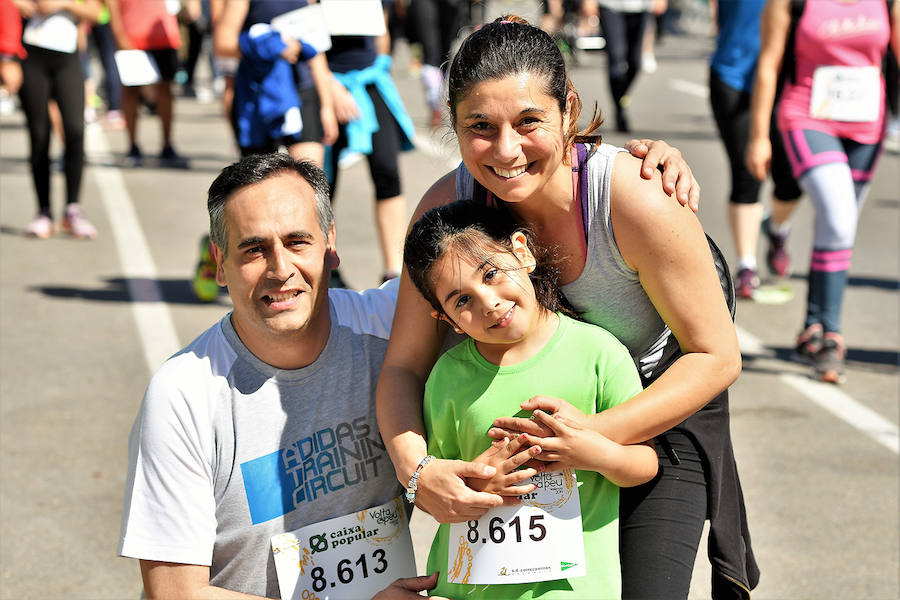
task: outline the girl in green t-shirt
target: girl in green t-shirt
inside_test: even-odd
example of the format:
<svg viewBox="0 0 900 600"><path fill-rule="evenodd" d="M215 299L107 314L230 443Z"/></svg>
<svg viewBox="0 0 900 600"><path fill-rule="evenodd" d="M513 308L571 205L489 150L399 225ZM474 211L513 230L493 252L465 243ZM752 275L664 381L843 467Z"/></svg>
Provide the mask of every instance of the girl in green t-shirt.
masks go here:
<svg viewBox="0 0 900 600"><path fill-rule="evenodd" d="M552 461L546 469L569 467L576 469L584 535L586 576L530 583L482 585L448 583L449 525L441 525L429 555L429 572L442 571L434 595L467 598L503 598L564 597L619 598L621 589L618 549L618 486L635 486L656 476L658 460L652 443L623 446L570 420L535 411L532 417L545 426L548 437L521 436L492 444L487 434L496 416L521 413L519 404L536 394L566 398L584 413L596 413L628 400L642 389L637 370L625 347L603 329L573 319L558 290L556 262L549 253L534 245L529 231L515 224L504 212L468 200L432 209L414 224L406 240L404 259L411 280L432 306L432 316L470 337L438 359L426 384L424 411L430 456L480 462L496 467L496 474L482 489L514 496L534 492L536 485L525 481L538 473L526 462L539 454Z"/></svg>

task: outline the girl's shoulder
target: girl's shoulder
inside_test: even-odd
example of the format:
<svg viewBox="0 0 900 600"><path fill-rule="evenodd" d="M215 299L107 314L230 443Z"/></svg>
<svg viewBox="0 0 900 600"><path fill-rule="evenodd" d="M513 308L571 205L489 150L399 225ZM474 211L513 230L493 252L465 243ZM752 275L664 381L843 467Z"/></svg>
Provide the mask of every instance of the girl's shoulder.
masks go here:
<svg viewBox="0 0 900 600"><path fill-rule="evenodd" d="M560 321L561 328L565 323L567 335L572 336L573 340L580 344L588 340L601 346L611 345L624 347L618 339L610 332L601 326L586 322L559 313ZM581 347L592 347L589 345L584 345Z"/></svg>

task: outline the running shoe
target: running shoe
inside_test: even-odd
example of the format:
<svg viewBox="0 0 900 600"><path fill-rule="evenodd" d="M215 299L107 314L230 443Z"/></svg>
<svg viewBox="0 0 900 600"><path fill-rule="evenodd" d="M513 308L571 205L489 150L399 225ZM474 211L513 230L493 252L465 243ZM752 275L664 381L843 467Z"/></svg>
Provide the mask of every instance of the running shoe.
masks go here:
<svg viewBox="0 0 900 600"><path fill-rule="evenodd" d="M760 286L760 281L756 269L747 268L743 268L739 270L735 279L735 290L738 297L744 299L752 299L754 291Z"/></svg>
<svg viewBox="0 0 900 600"><path fill-rule="evenodd" d="M120 111L116 110L110 110L106 112L104 119L106 126L112 130L121 130L125 128L125 121Z"/></svg>
<svg viewBox="0 0 900 600"><path fill-rule="evenodd" d="M97 235L97 231L93 224L85 218L80 205L76 203L72 203L67 205L64 219L62 223L62 230L69 233L74 237L78 239L94 239Z"/></svg>
<svg viewBox="0 0 900 600"><path fill-rule="evenodd" d="M143 165L143 155L140 149L136 144L132 144L129 151L124 160L124 164L129 167L139 167Z"/></svg>
<svg viewBox="0 0 900 600"><path fill-rule="evenodd" d="M176 152L172 146L167 144L162 150L159 157L159 165L166 168L176 168L185 169L189 167L188 160Z"/></svg>
<svg viewBox="0 0 900 600"><path fill-rule="evenodd" d="M213 259L212 253L210 247L211 243L209 235L205 235L201 240L200 253L200 258L196 267L192 285L195 294L198 299L204 302L214 302L218 298L219 290L219 286L216 280L217 265Z"/></svg>
<svg viewBox="0 0 900 600"><path fill-rule="evenodd" d="M53 234L54 228L52 220L50 216L44 213L38 213L34 220L26 227L25 232L27 236L34 237L40 239L47 239Z"/></svg>
<svg viewBox="0 0 900 600"><path fill-rule="evenodd" d="M820 381L828 383L839 384L845 381L844 369L845 365L846 346L842 336L836 332L826 332L820 349L816 354L813 362L816 378Z"/></svg>
<svg viewBox="0 0 900 600"><path fill-rule="evenodd" d="M822 349L824 340L822 324L815 323L807 327L798 337L795 346L794 358L800 362L813 365L819 352Z"/></svg>
<svg viewBox="0 0 900 600"><path fill-rule="evenodd" d="M781 277L787 277L790 272L790 256L786 246L787 234L781 235L773 233L770 228L771 217L766 217L762 223L762 228L769 242L769 246L766 256L767 265L771 274Z"/></svg>

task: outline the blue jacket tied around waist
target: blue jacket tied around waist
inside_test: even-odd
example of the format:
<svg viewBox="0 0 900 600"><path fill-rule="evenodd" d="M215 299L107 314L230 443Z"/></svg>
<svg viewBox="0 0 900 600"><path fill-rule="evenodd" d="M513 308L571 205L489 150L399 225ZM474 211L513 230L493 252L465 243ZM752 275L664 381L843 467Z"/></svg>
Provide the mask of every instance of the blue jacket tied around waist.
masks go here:
<svg viewBox="0 0 900 600"><path fill-rule="evenodd" d="M379 55L371 66L364 69L350 71L343 73L334 73L334 77L349 90L359 109L359 118L346 123L347 146L344 152L355 152L365 154L372 154L372 134L380 129L371 99L366 91L366 85L374 84L397 123L401 132L401 147L404 151L412 149L415 130L413 123L406 111L399 93L390 75L391 59L390 55Z"/></svg>

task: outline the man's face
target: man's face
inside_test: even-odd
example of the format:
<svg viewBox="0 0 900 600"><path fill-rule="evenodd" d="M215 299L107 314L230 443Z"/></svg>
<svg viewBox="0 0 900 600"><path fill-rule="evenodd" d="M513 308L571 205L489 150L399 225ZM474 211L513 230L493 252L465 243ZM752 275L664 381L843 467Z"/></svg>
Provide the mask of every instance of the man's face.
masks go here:
<svg viewBox="0 0 900 600"><path fill-rule="evenodd" d="M299 341L325 344L329 331L327 293L330 271L337 266L333 227L325 238L316 219L314 191L304 179L295 173L281 173L234 192L225 205L227 251L216 250L217 282L227 286L234 305L232 323L245 345L259 358L276 366L278 361L269 359L281 344L295 344Z"/></svg>

